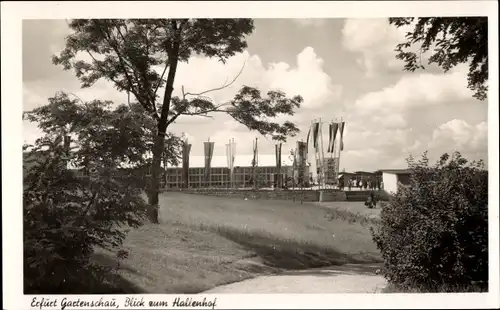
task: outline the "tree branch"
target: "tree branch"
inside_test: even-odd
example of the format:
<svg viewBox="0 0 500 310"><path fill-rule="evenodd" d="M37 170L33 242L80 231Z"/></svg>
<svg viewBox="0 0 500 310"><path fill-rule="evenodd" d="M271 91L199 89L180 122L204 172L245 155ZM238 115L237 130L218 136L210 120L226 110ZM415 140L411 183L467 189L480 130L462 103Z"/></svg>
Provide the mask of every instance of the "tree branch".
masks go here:
<svg viewBox="0 0 500 310"><path fill-rule="evenodd" d="M219 90L221 90L230 86L235 82L242 73L246 63L245 61L239 72L231 81L230 83L226 84L226 81L222 86L215 88L211 89L198 93L190 93L188 92L182 95L186 96L185 97L190 95L193 96L200 96L207 93Z"/></svg>
<svg viewBox="0 0 500 310"><path fill-rule="evenodd" d="M133 82L128 72L126 65L130 66L128 63L127 65L123 56L118 49L116 45L112 43L112 39L110 33L102 29L100 22L96 19L96 23L100 31L104 35L105 39L115 52L118 58L123 71L128 82L130 91L134 94L136 98L139 102L146 110L150 112L153 118L159 119L156 111L153 111L152 106L149 106L145 103L143 101L138 94L135 89L134 91ZM131 69L139 85L138 79L133 68ZM117 27L118 32L122 35L118 28Z"/></svg>

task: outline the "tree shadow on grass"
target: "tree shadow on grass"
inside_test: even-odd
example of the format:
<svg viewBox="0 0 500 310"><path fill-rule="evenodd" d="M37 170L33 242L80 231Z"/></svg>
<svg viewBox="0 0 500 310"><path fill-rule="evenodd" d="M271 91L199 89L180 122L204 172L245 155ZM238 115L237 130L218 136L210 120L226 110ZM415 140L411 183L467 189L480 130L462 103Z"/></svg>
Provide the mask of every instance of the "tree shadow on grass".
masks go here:
<svg viewBox="0 0 500 310"><path fill-rule="evenodd" d="M63 280L60 276L51 279L45 277L43 285L39 287L27 287L25 282L24 294L49 294L53 295L64 294L137 294L146 293L143 289L127 280L117 273L113 268L111 264L114 262L112 257L100 253L94 255L91 264L77 268L65 268L68 270ZM129 268L126 269L130 272L137 272Z"/></svg>
<svg viewBox="0 0 500 310"><path fill-rule="evenodd" d="M314 268L343 265L348 263L353 264L378 263L382 261L377 255L369 253L361 253L354 255L342 253L332 248L325 248L312 244L295 242L287 240L278 239L263 235L246 233L235 229L216 229L217 233L226 238L241 245L247 249L255 253L262 261L266 265L281 270L300 270Z"/></svg>

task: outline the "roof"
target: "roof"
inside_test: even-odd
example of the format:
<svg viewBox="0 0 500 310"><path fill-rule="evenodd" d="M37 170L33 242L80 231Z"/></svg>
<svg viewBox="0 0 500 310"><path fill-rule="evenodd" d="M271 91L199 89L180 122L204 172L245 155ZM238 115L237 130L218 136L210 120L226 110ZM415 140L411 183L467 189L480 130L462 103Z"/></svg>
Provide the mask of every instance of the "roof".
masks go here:
<svg viewBox="0 0 500 310"><path fill-rule="evenodd" d="M272 167L276 166L276 158L274 154L258 154L258 166L263 167ZM250 167L253 159L253 155L236 155L234 162L234 167ZM228 168L227 157L223 155L222 156L212 156L211 167L214 168ZM205 156L189 156L189 164L190 168L203 168L205 165ZM282 154L281 158L282 166L293 166L293 159L288 155L284 155ZM174 166L168 165L168 167L182 167L182 159L178 166Z"/></svg>
<svg viewBox="0 0 500 310"><path fill-rule="evenodd" d="M412 172L412 170L410 169L379 169L378 172L394 174L411 174Z"/></svg>

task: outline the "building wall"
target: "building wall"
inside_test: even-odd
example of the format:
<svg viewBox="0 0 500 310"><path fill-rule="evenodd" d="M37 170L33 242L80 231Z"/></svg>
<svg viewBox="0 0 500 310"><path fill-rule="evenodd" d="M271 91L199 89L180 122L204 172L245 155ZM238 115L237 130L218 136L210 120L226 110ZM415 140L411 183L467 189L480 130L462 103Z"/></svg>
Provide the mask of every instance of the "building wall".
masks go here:
<svg viewBox="0 0 500 310"><path fill-rule="evenodd" d="M195 167L193 168L189 168L189 187L194 188L202 188L213 187L226 188L231 186L230 177L228 168L218 168L220 167L211 168L210 179L207 183L205 179L204 168ZM235 167L233 173L233 187L252 187L253 183L252 179L253 173L252 167ZM256 177L258 186L263 187L271 187L274 183L277 171L276 167L256 167ZM167 177L166 188L183 188L184 186L182 171L182 168L167 168ZM292 167L284 166L281 173L283 178L287 177L292 177L293 174Z"/></svg>
<svg viewBox="0 0 500 310"><path fill-rule="evenodd" d="M397 187L398 179L397 174L393 173L391 173L383 172L382 177L383 185L383 189L388 193L396 193L397 191Z"/></svg>
<svg viewBox="0 0 500 310"><path fill-rule="evenodd" d="M398 184L399 183L406 185L410 184L410 174L404 173L393 173L383 172L383 176L382 174L384 185L383 183L384 190L388 193L396 193Z"/></svg>

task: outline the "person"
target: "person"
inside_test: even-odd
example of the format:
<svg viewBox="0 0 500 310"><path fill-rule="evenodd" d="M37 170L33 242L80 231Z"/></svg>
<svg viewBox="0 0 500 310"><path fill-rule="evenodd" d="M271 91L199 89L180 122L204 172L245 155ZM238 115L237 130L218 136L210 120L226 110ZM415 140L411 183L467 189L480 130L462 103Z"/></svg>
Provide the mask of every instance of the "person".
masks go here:
<svg viewBox="0 0 500 310"><path fill-rule="evenodd" d="M368 197L366 202L365 203L366 206L371 209L376 207L376 201L375 196L373 191L371 191L369 196Z"/></svg>
<svg viewBox="0 0 500 310"><path fill-rule="evenodd" d="M349 179L348 182L348 190L351 191L352 182L353 181Z"/></svg>

